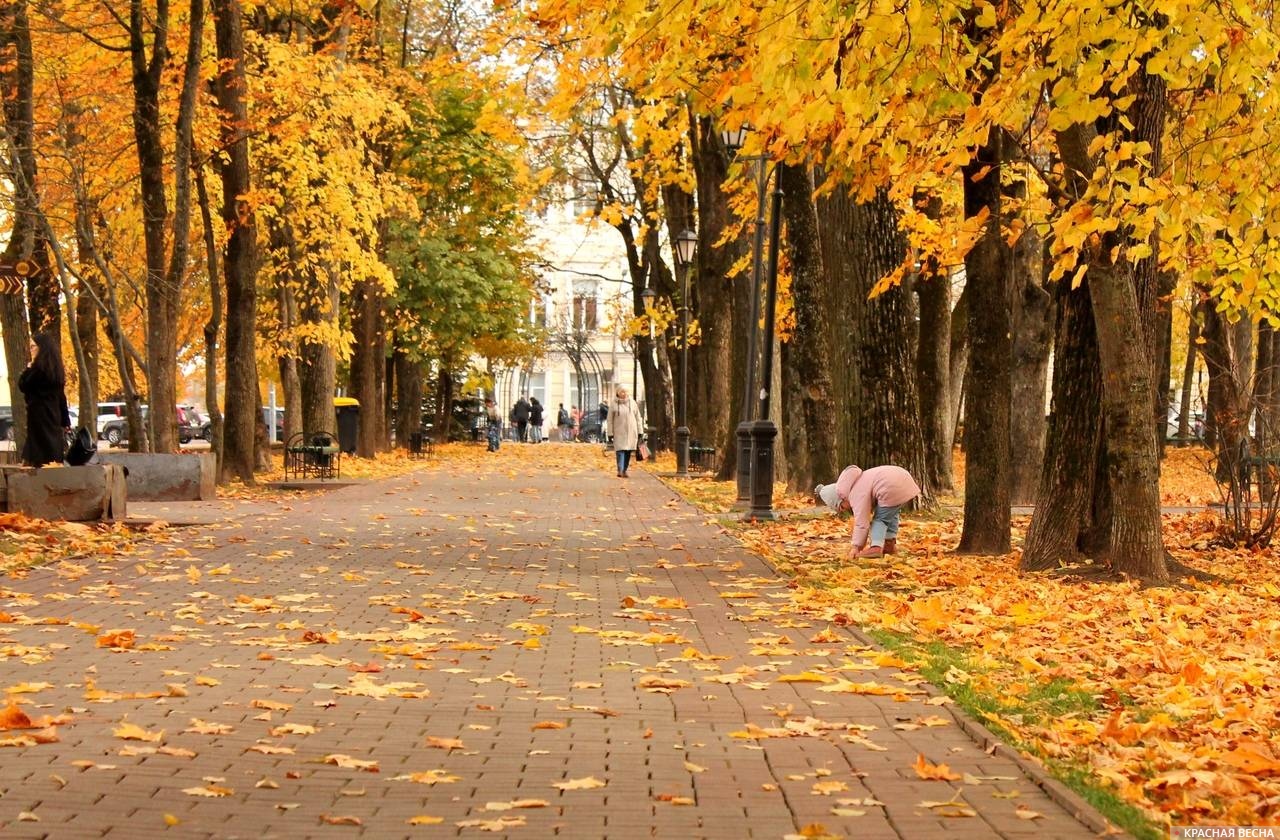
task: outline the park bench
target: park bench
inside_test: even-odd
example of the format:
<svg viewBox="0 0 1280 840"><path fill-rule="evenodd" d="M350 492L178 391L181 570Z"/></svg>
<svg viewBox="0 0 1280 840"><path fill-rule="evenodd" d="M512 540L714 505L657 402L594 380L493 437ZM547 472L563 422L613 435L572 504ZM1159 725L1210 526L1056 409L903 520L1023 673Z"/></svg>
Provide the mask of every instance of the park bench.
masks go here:
<svg viewBox="0 0 1280 840"><path fill-rule="evenodd" d="M690 466L696 469L703 471L710 472L716 470L716 451L714 447L703 446L697 442L693 442L690 446L689 454Z"/></svg>
<svg viewBox="0 0 1280 840"><path fill-rule="evenodd" d="M408 444L408 451L410 456L415 459L430 457L433 453L433 439L427 434L425 429L421 429L410 434Z"/></svg>
<svg viewBox="0 0 1280 840"><path fill-rule="evenodd" d="M340 468L341 450L337 436L328 432L300 432L293 435L286 444L284 452L284 476L286 481L292 478L309 478L330 479L340 477Z"/></svg>

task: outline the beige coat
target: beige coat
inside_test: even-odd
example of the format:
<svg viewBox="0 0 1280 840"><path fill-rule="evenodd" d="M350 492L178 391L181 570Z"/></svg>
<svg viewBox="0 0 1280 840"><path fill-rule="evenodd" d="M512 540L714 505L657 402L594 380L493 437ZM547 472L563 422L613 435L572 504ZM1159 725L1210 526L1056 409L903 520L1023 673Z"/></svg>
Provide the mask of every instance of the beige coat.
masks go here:
<svg viewBox="0 0 1280 840"><path fill-rule="evenodd" d="M641 420L637 404L629 395L623 402L615 395L607 404L609 413L607 420L609 432L612 436L615 450L634 450L638 447Z"/></svg>

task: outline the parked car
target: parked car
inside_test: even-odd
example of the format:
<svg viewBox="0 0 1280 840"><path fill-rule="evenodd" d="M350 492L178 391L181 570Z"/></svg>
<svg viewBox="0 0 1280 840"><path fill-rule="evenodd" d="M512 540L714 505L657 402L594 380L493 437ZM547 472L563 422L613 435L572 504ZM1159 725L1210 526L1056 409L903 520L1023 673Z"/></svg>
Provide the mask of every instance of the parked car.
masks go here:
<svg viewBox="0 0 1280 840"><path fill-rule="evenodd" d="M275 426L276 428L275 441L284 442L284 418L285 408L276 408ZM211 420L206 414L202 420L196 436L207 441L212 441L212 425ZM264 423L269 423L270 407L262 407L262 418Z"/></svg>
<svg viewBox="0 0 1280 840"><path fill-rule="evenodd" d="M0 406L0 439L11 441L15 440L15 431L13 413L11 406Z"/></svg>
<svg viewBox="0 0 1280 840"><path fill-rule="evenodd" d="M193 406L176 406L176 418L177 434L180 444L187 444L199 436L202 423L200 415Z"/></svg>
<svg viewBox="0 0 1280 840"><path fill-rule="evenodd" d="M126 403L122 402L99 402L98 407L98 415L96 419L96 431L99 439L106 439L105 433L108 425L115 423L122 423L125 416Z"/></svg>
<svg viewBox="0 0 1280 840"><path fill-rule="evenodd" d="M105 440L112 446L117 446L129 440L130 436L129 422L125 412L125 403L99 403L99 438ZM144 423L150 410L147 405L142 405L141 410ZM104 413L104 408L118 407L119 414Z"/></svg>

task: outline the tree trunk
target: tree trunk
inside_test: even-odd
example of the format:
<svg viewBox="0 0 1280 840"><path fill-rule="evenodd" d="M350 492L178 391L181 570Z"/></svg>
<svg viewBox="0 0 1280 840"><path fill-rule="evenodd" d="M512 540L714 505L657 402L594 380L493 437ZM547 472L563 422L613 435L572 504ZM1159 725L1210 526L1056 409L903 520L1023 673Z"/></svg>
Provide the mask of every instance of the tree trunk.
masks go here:
<svg viewBox="0 0 1280 840"><path fill-rule="evenodd" d="M378 449L379 432L378 419L383 404L378 386L383 361L380 351L382 294L377 282L365 281L356 285L351 296L351 315L354 341L350 369L350 391L360 404L360 418L356 455L371 459Z"/></svg>
<svg viewBox="0 0 1280 840"><path fill-rule="evenodd" d="M1134 327L1141 324L1137 298L1131 275L1120 266L1103 266L1096 262L1090 268L1089 290L1098 334L1099 359L1103 373L1103 405L1107 431L1107 470L1112 499L1109 553L1113 569L1146 580L1164 581L1168 576L1161 535L1158 460L1150 423L1153 388L1150 377L1151 367L1144 343L1133 341Z"/></svg>
<svg viewBox="0 0 1280 840"><path fill-rule="evenodd" d="M947 446L948 452L953 451L962 415L963 400L968 371L969 350L968 333L969 288L967 283L957 298L951 314L951 336L948 363L948 399L950 410L950 424L948 428Z"/></svg>
<svg viewBox="0 0 1280 840"><path fill-rule="evenodd" d="M926 474L930 483L940 493L954 492L954 478L951 451L955 425L951 412L949 377L951 333L951 293L949 276L939 271L931 259L913 285L917 295L920 319L917 342L917 381L920 394L921 427L925 450Z"/></svg>
<svg viewBox="0 0 1280 840"><path fill-rule="evenodd" d="M1179 408L1177 436L1183 440L1187 440L1192 431L1190 425L1192 410L1193 380L1196 366L1196 356L1198 349L1198 340L1200 336L1200 314L1201 306L1193 306L1189 315L1188 342L1182 380Z"/></svg>
<svg viewBox="0 0 1280 840"><path fill-rule="evenodd" d="M12 213L6 215L13 229L3 258L9 266L25 260L31 268L25 282L28 307L25 317L32 333L46 331L60 336L59 282L51 263L47 239L39 224L38 167L35 148L33 48L26 0L17 0L0 9L0 50L5 56L4 68L0 70L6 138L7 176L13 191ZM11 403L15 411L15 430L25 433L25 402L14 398ZM26 337L17 356L8 356L11 369L16 364L20 373L29 357ZM16 329L18 312L15 307L12 324L4 323L6 339L12 327L16 338L27 335L27 327ZM22 304L22 295L5 295L7 309L9 303ZM19 402L23 404L21 421L17 416ZM17 376L13 374L11 381L16 388Z"/></svg>
<svg viewBox="0 0 1280 840"><path fill-rule="evenodd" d="M836 458L835 408L829 364L832 337L825 297L826 272L823 266L817 213L813 198L813 185L809 170L804 166L779 165L777 178L785 199L783 204L791 271L791 294L795 322L789 357L801 395L803 428L806 450L804 459L791 459L789 485L796 491L810 490L818 481L828 481L841 470Z"/></svg>
<svg viewBox="0 0 1280 840"><path fill-rule="evenodd" d="M422 426L421 407L423 392L423 376L421 366L412 360L403 348L397 348L394 355L396 387L397 391L396 444L398 448L407 448L411 434L420 430Z"/></svg>
<svg viewBox="0 0 1280 840"><path fill-rule="evenodd" d="M1090 516L1103 430L1098 421L1101 408L1101 381L1098 363L1096 331L1086 285L1073 290L1064 289L1059 302L1052 383L1053 391L1051 409L1035 510L1025 539L1021 565L1024 570L1045 570L1074 562L1079 558L1078 539Z"/></svg>
<svg viewBox="0 0 1280 840"><path fill-rule="evenodd" d="M1046 431L1045 408L1049 359L1053 327L1052 297L1043 287L1042 239L1033 226L1029 224L1012 250L1014 284L1012 352L1010 436L1013 444L1010 448L1011 464L1011 505L1028 505L1034 503L1044 455Z"/></svg>
<svg viewBox="0 0 1280 840"><path fill-rule="evenodd" d="M298 368L301 388L302 410L302 431L309 434L325 431L336 434L336 419L333 401L336 393L336 360L335 349L330 343L315 335L309 335L301 341ZM323 275L312 280L320 286L304 293L309 298L300 305L300 322L307 330L329 335L338 329L339 292L335 269L320 269Z"/></svg>
<svg viewBox="0 0 1280 840"><path fill-rule="evenodd" d="M138 162L145 252L145 287L147 306L147 335L146 348L149 399L152 409L150 417L156 450L164 453L176 450L176 433L171 415L175 404L176 344L175 322L178 290L169 288L166 272L166 228L168 213L165 179L165 146L161 136L160 88L167 59L168 4L160 3L153 17L141 0L130 0L130 45L134 102L132 117ZM147 48L149 35L152 44L150 57ZM132 439L140 427L132 425Z"/></svg>
<svg viewBox="0 0 1280 840"><path fill-rule="evenodd" d="M204 232L207 271L210 294L210 315L203 328L205 347L205 404L210 424L209 440L217 461L216 474L221 475L223 447L223 418L218 399L218 340L222 329L223 311L223 300L216 241L209 198L202 165L196 165L195 170L195 179Z"/></svg>
<svg viewBox="0 0 1280 840"><path fill-rule="evenodd" d="M963 529L958 551L967 554L1008 554L1011 540L1010 499L1012 471L1010 461L1011 354L1009 300L1008 250L1000 230L1002 217L1000 178L1003 160L1002 135L995 129L962 169L965 217L970 219L987 214L984 232L966 258L966 282L970 296L968 303L968 333L971 367L965 399L965 500Z"/></svg>
<svg viewBox="0 0 1280 840"><path fill-rule="evenodd" d="M727 173L727 159L720 145L714 120L705 117L692 120L691 140L692 160L697 180L698 236L698 270L693 277L701 344L690 348L697 351L690 361L698 372L689 382L691 428L694 438L705 445L720 447L721 462L731 458L732 446L727 452L722 444L736 426L736 416L732 410L735 403L735 380L733 374L734 283L728 274L737 254L737 242L720 243L730 215L724 188Z"/></svg>
<svg viewBox="0 0 1280 840"><path fill-rule="evenodd" d="M798 492L811 492L816 481L812 481L805 487L806 480L799 477L814 474L810 459L810 448L805 423L805 380L797 370L793 343L789 342L780 346L779 361L782 372L782 407L783 422L780 428L786 429L786 434L780 434L774 447L784 450L789 468L788 473L789 487ZM822 473L823 481L831 472Z"/></svg>
<svg viewBox="0 0 1280 840"><path fill-rule="evenodd" d="M1280 374L1277 370L1277 364L1280 360L1280 334L1264 319L1258 323L1256 361L1256 382L1253 402L1256 414L1255 452L1268 457L1275 457L1280 443Z"/></svg>
<svg viewBox="0 0 1280 840"><path fill-rule="evenodd" d="M395 408L395 367L393 359L384 351L384 356L380 384L380 389L382 396L381 420L379 428L379 451L390 451L392 447L392 425ZM384 348L387 343L388 337L384 330L383 339Z"/></svg>
<svg viewBox="0 0 1280 840"><path fill-rule="evenodd" d="M1247 388L1236 378L1241 366L1235 359L1232 339L1233 325L1228 324L1222 314L1211 304L1204 307L1203 343L1201 349L1209 375L1211 399L1206 424L1214 430L1213 449L1217 455L1217 471L1220 482L1229 480L1239 459L1241 441L1247 431Z"/></svg>
<svg viewBox="0 0 1280 840"><path fill-rule="evenodd" d="M254 482L256 417L258 393L255 347L256 323L256 301L255 220L251 205L242 198L250 190L250 177L244 53L240 0L213 0L218 68L214 89L223 118L220 134L225 157L221 170L223 186L222 219L227 234L223 259L226 294L226 378L224 396L226 414L223 437L221 482L236 477L249 484Z"/></svg>
<svg viewBox="0 0 1280 840"><path fill-rule="evenodd" d="M922 488L922 503L931 503L934 489L928 480L916 382L914 308L910 292L898 286L868 300L876 281L902 264L906 254L906 241L898 227L895 207L883 191L867 203L855 203L850 194L838 191L820 200L822 258L830 279L827 286L832 335L831 367L836 416L836 451L838 465L856 464L865 467L894 463L910 471Z"/></svg>

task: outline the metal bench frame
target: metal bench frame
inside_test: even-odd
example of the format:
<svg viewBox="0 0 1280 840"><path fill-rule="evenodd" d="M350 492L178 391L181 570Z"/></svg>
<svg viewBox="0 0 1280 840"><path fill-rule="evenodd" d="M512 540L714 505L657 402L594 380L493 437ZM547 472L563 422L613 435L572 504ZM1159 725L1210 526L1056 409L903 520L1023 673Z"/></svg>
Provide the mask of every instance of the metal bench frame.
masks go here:
<svg viewBox="0 0 1280 840"><path fill-rule="evenodd" d="M322 480L340 478L341 449L337 435L327 431L295 433L289 440L284 449L284 474L285 480L314 477Z"/></svg>

